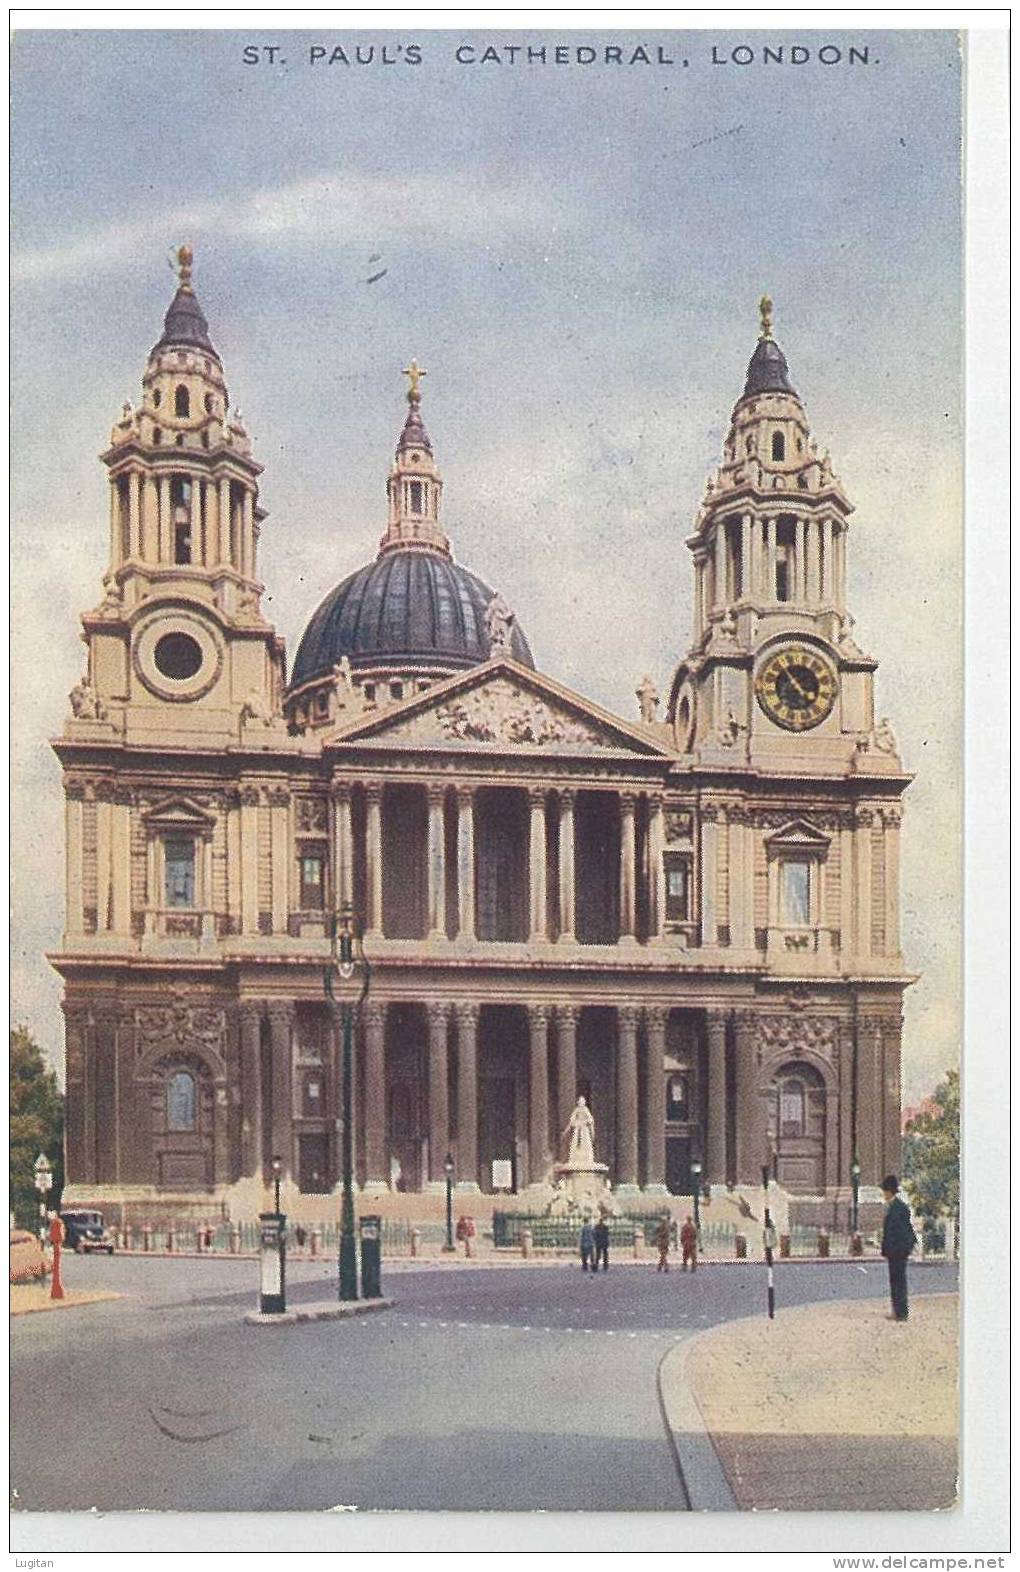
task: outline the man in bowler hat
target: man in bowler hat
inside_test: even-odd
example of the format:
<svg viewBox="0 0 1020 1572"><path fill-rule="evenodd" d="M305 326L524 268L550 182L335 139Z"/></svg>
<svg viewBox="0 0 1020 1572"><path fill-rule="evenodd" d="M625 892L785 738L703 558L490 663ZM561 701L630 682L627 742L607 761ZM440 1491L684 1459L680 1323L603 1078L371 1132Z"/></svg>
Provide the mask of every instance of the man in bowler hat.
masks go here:
<svg viewBox="0 0 1020 1572"><path fill-rule="evenodd" d="M882 1180L882 1189L887 1208L883 1227L881 1253L887 1259L892 1307L891 1319L902 1322L908 1320L908 1297L906 1268L907 1260L916 1245L917 1237L911 1223L909 1209L898 1194L899 1184L897 1176L889 1175Z"/></svg>

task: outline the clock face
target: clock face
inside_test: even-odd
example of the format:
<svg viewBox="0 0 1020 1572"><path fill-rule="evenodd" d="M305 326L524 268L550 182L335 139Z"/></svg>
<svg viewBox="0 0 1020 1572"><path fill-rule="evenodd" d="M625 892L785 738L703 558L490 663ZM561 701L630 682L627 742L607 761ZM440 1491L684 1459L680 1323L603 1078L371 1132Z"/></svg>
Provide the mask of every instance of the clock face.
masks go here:
<svg viewBox="0 0 1020 1572"><path fill-rule="evenodd" d="M759 704L768 717L783 728L794 731L806 730L820 724L832 710L837 693L837 677L831 665L815 651L794 645L772 654L760 669L755 680L755 691Z"/></svg>

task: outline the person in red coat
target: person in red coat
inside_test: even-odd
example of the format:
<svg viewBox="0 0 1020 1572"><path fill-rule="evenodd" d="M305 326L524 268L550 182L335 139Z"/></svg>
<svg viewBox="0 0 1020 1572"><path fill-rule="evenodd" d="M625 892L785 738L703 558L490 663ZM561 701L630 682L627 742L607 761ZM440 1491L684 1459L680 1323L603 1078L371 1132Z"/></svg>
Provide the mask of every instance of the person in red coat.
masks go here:
<svg viewBox="0 0 1020 1572"><path fill-rule="evenodd" d="M681 1229L679 1237L682 1255L682 1270L686 1270L689 1265L692 1272L696 1269L697 1241L697 1232L691 1216L687 1216Z"/></svg>

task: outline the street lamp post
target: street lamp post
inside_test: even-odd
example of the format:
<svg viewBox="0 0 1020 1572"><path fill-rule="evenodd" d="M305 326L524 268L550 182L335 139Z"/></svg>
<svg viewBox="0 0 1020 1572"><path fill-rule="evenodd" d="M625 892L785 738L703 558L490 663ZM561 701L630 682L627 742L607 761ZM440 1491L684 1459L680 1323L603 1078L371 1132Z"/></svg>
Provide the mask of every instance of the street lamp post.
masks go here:
<svg viewBox="0 0 1020 1572"><path fill-rule="evenodd" d="M452 1155L448 1153L445 1160L444 1167L446 1186L446 1239L443 1248L446 1253L454 1252L452 1216L452 1190L455 1167Z"/></svg>
<svg viewBox="0 0 1020 1572"><path fill-rule="evenodd" d="M47 1225L48 1195L52 1186L53 1176L51 1167L45 1155L40 1153L34 1164L34 1185L39 1194L40 1238L44 1245L47 1238Z"/></svg>
<svg viewBox="0 0 1020 1572"><path fill-rule="evenodd" d="M859 1159L855 1151L852 1159L850 1168L851 1186L851 1234L857 1234L859 1230L859 1200L861 1167Z"/></svg>
<svg viewBox="0 0 1020 1572"><path fill-rule="evenodd" d="M278 1217L280 1213L282 1159L279 1155L273 1155L271 1165L274 1181L274 1211Z"/></svg>
<svg viewBox="0 0 1020 1572"><path fill-rule="evenodd" d="M700 1245L700 1191L701 1185L702 1163L700 1158L696 1158L691 1161L690 1168L692 1187L692 1196L694 1207L694 1221L699 1247Z"/></svg>
<svg viewBox="0 0 1020 1572"><path fill-rule="evenodd" d="M344 905L330 922L331 958L324 977L325 992L330 1004L339 1012L342 1038L341 1186L342 1192L339 1262L339 1300L356 1300L358 1296L357 1252L353 1187L353 1104L352 1089L353 1033L355 1014L368 993L370 971L349 905Z"/></svg>

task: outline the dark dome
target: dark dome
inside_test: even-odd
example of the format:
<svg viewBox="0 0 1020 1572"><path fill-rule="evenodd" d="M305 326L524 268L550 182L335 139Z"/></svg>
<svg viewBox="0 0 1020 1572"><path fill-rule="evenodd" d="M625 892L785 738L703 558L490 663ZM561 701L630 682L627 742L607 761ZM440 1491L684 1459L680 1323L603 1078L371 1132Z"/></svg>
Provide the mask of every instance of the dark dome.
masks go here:
<svg viewBox="0 0 1020 1572"><path fill-rule="evenodd" d="M771 338L761 338L758 343L749 363L743 397L769 392L781 392L796 393L790 381L786 359L779 345Z"/></svg>
<svg viewBox="0 0 1020 1572"><path fill-rule="evenodd" d="M153 348L152 354L165 347L188 346L198 348L219 358L209 337L207 321L195 295L191 288L182 285L177 291L166 313L163 335Z"/></svg>
<svg viewBox="0 0 1020 1572"><path fill-rule="evenodd" d="M418 661L446 665L457 671L489 660L489 644L484 617L494 592L478 577L439 552L409 549L389 551L347 578L328 595L311 618L297 651L290 680L293 687L327 673L346 655L355 669L383 661ZM515 621L511 641L512 657L525 666L535 666L525 635Z"/></svg>

